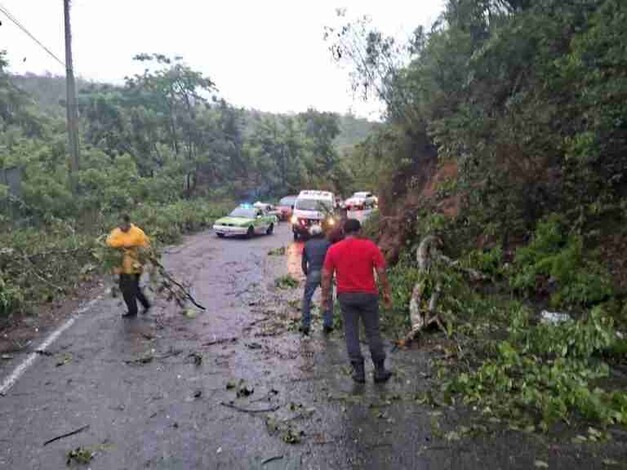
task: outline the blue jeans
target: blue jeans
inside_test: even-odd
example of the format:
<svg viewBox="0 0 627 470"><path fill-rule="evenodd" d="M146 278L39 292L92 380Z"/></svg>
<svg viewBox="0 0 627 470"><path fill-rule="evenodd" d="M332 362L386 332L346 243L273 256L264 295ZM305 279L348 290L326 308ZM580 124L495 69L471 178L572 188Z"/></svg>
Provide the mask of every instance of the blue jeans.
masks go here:
<svg viewBox="0 0 627 470"><path fill-rule="evenodd" d="M311 321L311 300L316 290L321 284L321 278L322 276L321 271L312 271L308 273L305 284L302 309L302 323L303 327L309 328ZM332 306L330 306L323 314L323 322L324 326L332 327Z"/></svg>

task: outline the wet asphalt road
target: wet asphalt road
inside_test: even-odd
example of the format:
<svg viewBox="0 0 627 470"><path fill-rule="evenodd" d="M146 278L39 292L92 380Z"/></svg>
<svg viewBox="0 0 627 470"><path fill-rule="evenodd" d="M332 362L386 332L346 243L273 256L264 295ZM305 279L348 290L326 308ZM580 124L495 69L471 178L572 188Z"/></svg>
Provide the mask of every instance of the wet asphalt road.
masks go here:
<svg viewBox="0 0 627 470"><path fill-rule="evenodd" d="M103 297L51 346L52 356L41 356L0 402L0 469L65 469L67 452L80 446L96 452L90 469L336 468L533 468L535 459L545 460L556 468L601 468L600 462L585 456L563 455L518 434L479 437L471 441L449 442L436 439L434 427L447 426L440 412L418 405L413 397L427 386L426 379L430 374L426 353L417 351L396 352L389 359L397 374L390 384L355 386L350 382L341 332L325 338L318 322L310 339L303 339L297 334L299 289L276 289L276 277L289 273L299 277L301 245L292 243L288 226L280 226L274 235L250 240L218 239L211 233L198 234L167 253L164 262L179 278L191 283L195 297L208 309L194 318L187 318L159 299L150 315L133 320L120 319L121 300ZM88 430L45 446L44 441L88 424ZM254 390L251 396L236 398L236 388ZM269 249L287 247L285 255L269 256ZM224 404L247 410L273 410L253 413L237 410ZM202 356L202 364L195 363L192 354Z"/></svg>

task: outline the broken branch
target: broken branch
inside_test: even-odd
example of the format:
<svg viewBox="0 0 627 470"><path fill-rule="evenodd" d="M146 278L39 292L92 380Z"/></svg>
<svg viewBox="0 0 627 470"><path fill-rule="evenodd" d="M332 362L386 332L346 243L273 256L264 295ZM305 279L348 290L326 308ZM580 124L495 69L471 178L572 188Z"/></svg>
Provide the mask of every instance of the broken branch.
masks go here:
<svg viewBox="0 0 627 470"><path fill-rule="evenodd" d="M270 412L276 411L281 407L277 405L272 407L266 408L255 409L251 409L240 407L234 404L226 402L221 402L221 405L230 408L234 409L241 412L251 413L255 413Z"/></svg>
<svg viewBox="0 0 627 470"><path fill-rule="evenodd" d="M205 311L207 309L196 300L185 286L174 278L165 268L159 261L155 255L151 254L149 257L149 261L158 269L160 275L173 285L176 286L183 295L186 298L195 306L201 310Z"/></svg>
<svg viewBox="0 0 627 470"><path fill-rule="evenodd" d="M70 432L60 435L48 440L42 444L44 445L42 446L46 446L51 443L60 440L77 434L84 431L89 428L89 425L86 425L82 427Z"/></svg>
<svg viewBox="0 0 627 470"><path fill-rule="evenodd" d="M23 254L23 259L27 262L30 272L37 278L41 281L58 291L63 293L63 288L51 282L42 276L37 270L35 264L31 261L29 257Z"/></svg>
<svg viewBox="0 0 627 470"><path fill-rule="evenodd" d="M238 337L230 337L226 338L221 338L210 341L203 343L204 346L209 346L231 342L236 342L238 339Z"/></svg>
<svg viewBox="0 0 627 470"><path fill-rule="evenodd" d="M437 270L445 266L460 271L474 281L486 280L487 276L476 270L462 266L458 260L454 260L444 255L440 250L443 244L441 239L432 235L427 235L421 242L416 252L416 261L423 278L415 284L411 295L409 307L410 312L411 330L400 343L407 344L413 341L419 333L434 324L448 336L448 332L441 317L437 312L437 306L442 293L442 281ZM431 279L433 286L426 310L422 312L423 296L427 287L427 279Z"/></svg>
<svg viewBox="0 0 627 470"><path fill-rule="evenodd" d="M284 458L284 456L282 455L277 455L279 456L274 456L264 460L261 464L262 466L273 461L280 460Z"/></svg>

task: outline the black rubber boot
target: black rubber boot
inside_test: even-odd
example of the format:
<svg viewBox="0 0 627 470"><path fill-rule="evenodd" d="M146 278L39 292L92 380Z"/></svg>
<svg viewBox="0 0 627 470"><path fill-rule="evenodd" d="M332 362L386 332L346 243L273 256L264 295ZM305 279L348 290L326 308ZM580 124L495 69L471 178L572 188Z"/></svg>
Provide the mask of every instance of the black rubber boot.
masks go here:
<svg viewBox="0 0 627 470"><path fill-rule="evenodd" d="M361 384L365 383L365 368L363 360L362 362L353 362L351 363L353 370L351 377L356 383L360 383Z"/></svg>
<svg viewBox="0 0 627 470"><path fill-rule="evenodd" d="M374 379L374 383L383 383L388 381L392 377L392 372L386 369L385 370L384 361L375 362Z"/></svg>

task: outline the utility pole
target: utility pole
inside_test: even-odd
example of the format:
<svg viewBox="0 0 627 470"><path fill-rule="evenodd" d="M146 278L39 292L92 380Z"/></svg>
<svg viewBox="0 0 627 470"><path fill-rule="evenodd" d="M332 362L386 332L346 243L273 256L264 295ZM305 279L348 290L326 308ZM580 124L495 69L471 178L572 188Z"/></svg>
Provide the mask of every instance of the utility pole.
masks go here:
<svg viewBox="0 0 627 470"><path fill-rule="evenodd" d="M78 127L78 115L74 74L73 69L72 44L70 14L70 4L71 0L63 0L64 4L65 40L66 85L66 101L67 123L68 137L70 160L69 164L70 176L70 182L73 193L76 194L78 187L78 172L80 168L79 142Z"/></svg>

